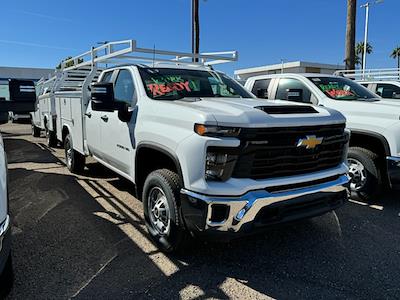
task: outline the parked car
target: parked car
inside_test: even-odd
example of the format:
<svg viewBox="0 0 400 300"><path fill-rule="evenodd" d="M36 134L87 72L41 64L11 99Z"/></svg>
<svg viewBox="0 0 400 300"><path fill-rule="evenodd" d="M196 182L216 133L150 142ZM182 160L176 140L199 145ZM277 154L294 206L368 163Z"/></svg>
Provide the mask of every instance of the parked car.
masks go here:
<svg viewBox="0 0 400 300"><path fill-rule="evenodd" d="M353 195L368 200L372 198L381 192L386 182L393 188L400 188L400 102L390 101L381 98L356 82L343 77L319 74L275 74L273 75L262 75L249 78L244 86L259 97L273 100L280 99L311 104L335 109L343 113L347 120L347 125L351 132L350 147L348 157L348 163L352 180L350 185Z"/></svg>
<svg viewBox="0 0 400 300"><path fill-rule="evenodd" d="M12 263L11 252L11 232L10 219L8 205L8 190L7 167L7 161L2 138L0 134L0 299L8 292L11 287L13 279Z"/></svg>
<svg viewBox="0 0 400 300"><path fill-rule="evenodd" d="M237 57L235 52L228 58L219 53L199 55L199 63L192 62L193 54L140 48L136 48L136 41L111 42L91 51L92 58L86 62L87 53L73 58L80 63L71 67L63 66L52 91L39 97L42 102L47 97L54 97L56 117L56 139L65 146L66 166L73 172L79 172L85 167L85 157L91 156L108 168L135 183L138 198L142 199L146 226L152 238L161 250L169 252L185 246L189 235L218 235L222 238L230 238L272 225L323 214L339 207L347 201L348 168L345 163L349 137L343 114L331 109L287 102L262 103L234 80L207 65L223 61L232 61ZM144 52L151 56L149 64L109 65L119 60L144 61ZM108 68L100 71L99 63L108 64ZM103 54L104 49L120 49L114 52ZM174 57L167 60L166 55Z"/></svg>

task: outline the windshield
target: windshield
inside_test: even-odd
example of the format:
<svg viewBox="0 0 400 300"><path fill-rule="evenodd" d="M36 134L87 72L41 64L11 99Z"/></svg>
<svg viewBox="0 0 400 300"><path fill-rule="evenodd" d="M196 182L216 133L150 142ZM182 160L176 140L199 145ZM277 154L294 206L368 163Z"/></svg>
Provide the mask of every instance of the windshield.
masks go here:
<svg viewBox="0 0 400 300"><path fill-rule="evenodd" d="M357 83L351 80L346 78L328 77L309 77L310 80L327 96L332 99L337 100L377 100L378 96L374 94L364 87Z"/></svg>
<svg viewBox="0 0 400 300"><path fill-rule="evenodd" d="M254 98L241 86L224 74L219 72L212 71L165 68L138 68L147 94L150 98L160 100L174 100L181 99L185 97L194 97L198 98L215 97Z"/></svg>

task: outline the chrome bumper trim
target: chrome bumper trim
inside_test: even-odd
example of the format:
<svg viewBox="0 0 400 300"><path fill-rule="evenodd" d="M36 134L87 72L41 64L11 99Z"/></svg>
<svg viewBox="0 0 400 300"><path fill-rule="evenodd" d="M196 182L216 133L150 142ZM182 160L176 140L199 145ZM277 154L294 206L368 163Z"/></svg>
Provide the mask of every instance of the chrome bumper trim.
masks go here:
<svg viewBox="0 0 400 300"><path fill-rule="evenodd" d="M228 196L224 197L218 196L208 196L200 194L185 189L181 189L181 193L189 197L205 202L208 208L207 211L206 228L212 228L218 231L239 231L243 224L254 221L254 220L261 209L269 205L279 202L292 199L311 194L320 193L339 193L345 191L349 182L349 177L346 175L341 175L338 179L328 182L307 187L274 193L270 193L265 190L260 190L250 191L241 196ZM211 222L211 205L215 204L221 204L229 207L229 216L222 222Z"/></svg>

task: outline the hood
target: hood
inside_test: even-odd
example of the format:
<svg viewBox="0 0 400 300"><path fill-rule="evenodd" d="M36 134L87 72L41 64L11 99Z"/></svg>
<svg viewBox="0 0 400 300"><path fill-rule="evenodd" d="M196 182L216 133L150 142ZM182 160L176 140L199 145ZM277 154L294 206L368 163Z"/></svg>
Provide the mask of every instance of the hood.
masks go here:
<svg viewBox="0 0 400 300"><path fill-rule="evenodd" d="M348 118L351 116L362 116L375 118L385 120L394 120L399 121L400 117L400 102L393 99L380 99L377 101L373 101L369 102L365 101L340 101L336 100L329 102L333 104L329 106L340 111Z"/></svg>
<svg viewBox="0 0 400 300"><path fill-rule="evenodd" d="M318 125L344 123L346 119L337 111L321 107L315 107L305 104L291 102L278 100L262 100L254 98L222 98L204 98L198 101L191 102L182 100L174 101L175 105L183 106L213 115L218 125L223 126L252 127L256 127L275 126L273 127Z"/></svg>

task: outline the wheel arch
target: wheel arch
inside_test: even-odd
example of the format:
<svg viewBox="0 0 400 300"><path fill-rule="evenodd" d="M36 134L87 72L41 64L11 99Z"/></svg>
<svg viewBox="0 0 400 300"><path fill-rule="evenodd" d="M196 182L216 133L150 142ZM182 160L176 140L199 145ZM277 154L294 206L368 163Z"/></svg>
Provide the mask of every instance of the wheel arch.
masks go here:
<svg viewBox="0 0 400 300"><path fill-rule="evenodd" d="M143 185L146 178L149 173L157 169L164 168L172 169L174 171L179 175L181 181L181 185L184 185L181 165L177 156L173 151L166 147L156 143L147 142L143 143L139 143L136 149L135 156L135 172L134 176L136 192L139 199L142 195Z"/></svg>
<svg viewBox="0 0 400 300"><path fill-rule="evenodd" d="M383 157L390 156L390 149L389 144L385 137L379 133L363 130L351 130L350 147L355 146L359 146L370 150L378 154L383 154Z"/></svg>

